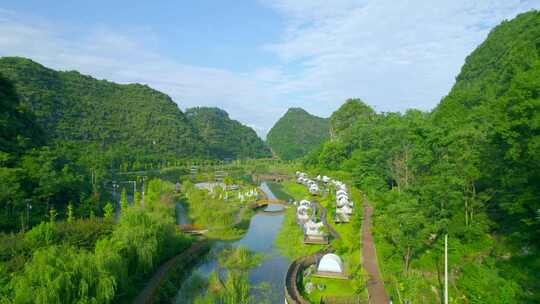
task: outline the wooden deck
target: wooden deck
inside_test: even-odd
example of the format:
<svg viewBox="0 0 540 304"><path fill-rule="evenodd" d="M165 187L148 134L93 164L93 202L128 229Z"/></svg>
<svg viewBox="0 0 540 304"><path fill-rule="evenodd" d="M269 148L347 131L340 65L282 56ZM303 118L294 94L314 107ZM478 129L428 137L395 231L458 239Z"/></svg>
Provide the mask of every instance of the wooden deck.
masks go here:
<svg viewBox="0 0 540 304"><path fill-rule="evenodd" d="M328 236L315 237L311 236L304 235L304 239L303 240L304 244L318 244L325 245L329 243L329 241Z"/></svg>

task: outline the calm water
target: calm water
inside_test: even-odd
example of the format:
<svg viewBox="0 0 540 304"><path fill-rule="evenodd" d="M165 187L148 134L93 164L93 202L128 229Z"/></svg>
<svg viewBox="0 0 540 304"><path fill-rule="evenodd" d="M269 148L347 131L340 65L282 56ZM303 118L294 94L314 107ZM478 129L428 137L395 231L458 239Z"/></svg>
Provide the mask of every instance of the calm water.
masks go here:
<svg viewBox="0 0 540 304"><path fill-rule="evenodd" d="M260 266L251 270L249 274L249 282L254 285L262 283L269 284L271 289L270 295L272 303L283 303L284 299L284 280L287 269L291 261L287 258L280 255L273 243L281 227L285 215L279 214L266 213L261 211L252 217L250 226L247 232L242 239L234 242L220 242L214 246L206 260L200 263L196 268L191 276L180 286L177 298L175 303L190 303L193 299L187 299L185 295L187 294L186 290L190 288L193 283L193 276L206 276L218 267L214 257L224 246L231 245L235 247L242 245L247 247L253 251L264 254L266 258ZM271 191L265 182L260 188L268 195L269 199L277 199ZM271 205L265 210L272 211L282 210L283 206L279 205Z"/></svg>

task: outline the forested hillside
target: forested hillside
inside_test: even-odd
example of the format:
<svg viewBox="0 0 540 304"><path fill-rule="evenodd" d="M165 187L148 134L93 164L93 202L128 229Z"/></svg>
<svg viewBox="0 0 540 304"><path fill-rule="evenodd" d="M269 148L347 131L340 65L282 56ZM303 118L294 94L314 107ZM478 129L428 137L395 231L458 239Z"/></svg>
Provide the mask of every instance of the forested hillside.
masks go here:
<svg viewBox="0 0 540 304"><path fill-rule="evenodd" d="M235 120L230 119L228 113L218 108L202 107L194 107L186 110L186 115L191 123L193 124L207 145L208 149L208 156L220 159L238 159L267 157L271 156L270 150L262 140L260 139L252 128L246 126Z"/></svg>
<svg viewBox="0 0 540 304"><path fill-rule="evenodd" d="M355 134L345 134L346 131L351 129L348 127L357 123L361 120L370 120L375 114L374 110L359 99L348 99L339 109L332 114L329 120L330 124L330 135L332 139L340 138L341 136L342 140L346 137L350 137Z"/></svg>
<svg viewBox="0 0 540 304"><path fill-rule="evenodd" d="M303 156L318 146L323 142L329 138L329 127L328 120L312 115L300 108L290 108L276 123L269 132L267 136L267 141L273 152L282 159L287 160L295 159Z"/></svg>
<svg viewBox="0 0 540 304"><path fill-rule="evenodd" d="M81 217L94 212L100 213L111 186L115 172L152 169L167 163L183 160L268 157L270 151L252 129L230 119L224 111L217 109L198 108L190 110L190 120L168 96L146 86L137 84L121 85L72 72L60 72L49 69L28 59L13 57L0 58L0 180L0 204L4 207L0 217L0 230L23 229L41 221L52 208L62 216L66 215L69 203Z"/></svg>
<svg viewBox="0 0 540 304"><path fill-rule="evenodd" d="M487 38L467 59L451 91L431 113L410 110L405 113L361 114L372 113L372 109L363 109L348 126L341 126L334 132L336 139L325 144L305 159L305 165L314 170L348 172L355 184L366 192L376 208L375 221L375 237L384 278L393 298L400 302L431 303L442 300L443 236L449 233L451 302L476 303L530 303L539 302L540 242L540 127L540 12L534 11L519 16L496 27Z"/></svg>
<svg viewBox="0 0 540 304"><path fill-rule="evenodd" d="M13 82L24 106L34 114L39 125L46 130L49 138L56 144L73 143L93 154L99 154L113 162L134 161L171 158L192 158L204 155L205 145L185 116L168 96L146 86L137 84L121 85L83 75L77 72L58 72L44 67L28 59L10 57L0 58L0 73Z"/></svg>

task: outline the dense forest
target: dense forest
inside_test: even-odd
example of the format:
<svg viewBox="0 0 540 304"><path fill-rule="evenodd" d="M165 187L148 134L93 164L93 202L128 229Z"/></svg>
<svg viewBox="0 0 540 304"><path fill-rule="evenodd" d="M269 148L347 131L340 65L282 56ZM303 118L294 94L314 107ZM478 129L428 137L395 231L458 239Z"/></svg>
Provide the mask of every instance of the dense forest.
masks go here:
<svg viewBox="0 0 540 304"><path fill-rule="evenodd" d="M494 28L485 41L467 59L451 91L431 113L412 110L402 113L376 113L361 101L349 101L331 117L332 139L305 158L305 165L313 170L348 171L357 186L368 193L376 207L375 230L380 262L385 280L395 300L430 303L442 297L442 267L441 252L443 235L448 234L450 239L451 291L454 301L469 303L530 303L539 301L540 235L540 113L540 12L534 11L521 15ZM335 125L344 119L353 124Z"/></svg>
<svg viewBox="0 0 540 304"><path fill-rule="evenodd" d="M15 57L0 58L1 91L0 150L0 204L5 207L0 215L0 228L4 230L23 229L37 223L53 208L63 217L67 214L67 206L72 203L80 216L87 216L92 212L100 214L104 198L111 189L111 181L115 172L122 171L151 169L178 160L259 158L269 156L269 150L252 129L230 119L225 111L217 109L198 108L189 110L189 119L167 95L140 84L121 85L72 72L60 72L49 69L28 59Z"/></svg>
<svg viewBox="0 0 540 304"><path fill-rule="evenodd" d="M163 262L192 246L194 239L181 232L174 216L181 203L195 223L212 229L217 239L236 238L249 225L252 212L243 193L228 192L227 187L243 187L251 192L249 199L259 198L252 174L290 174L300 166L311 174L338 177L351 188L358 211L364 199L374 206L373 232L384 285L395 303L443 303L444 236L449 236L450 303L540 303L540 11L530 11L497 26L466 60L451 90L433 110L378 113L361 99L349 99L327 119L291 107L269 132L266 145L252 129L232 119L219 108L195 107L182 112L169 96L140 84L120 85L74 72L53 71L29 59L14 57L0 58L0 303L129 303ZM210 275L207 294L196 303L245 303L249 294L248 270L264 259L241 248L237 251L227 251L218 258L219 270ZM351 247L359 259L360 212L351 225L337 227L344 239L337 242L338 253ZM280 242L290 244L289 237L303 237L290 207L291 220L286 221ZM171 182L146 176L152 169L181 170L185 174ZM216 181L219 171L224 187L207 189L193 183ZM306 188L287 181L289 189L298 189L298 200L307 195ZM358 260L356 290L365 290ZM330 209L334 197L325 194L318 199ZM132 193L118 187L121 180L134 189ZM218 165L206 168L191 165L211 162ZM179 269L177 276L185 275L186 269ZM246 163L223 161L247 159ZM219 271L228 279L220 282ZM262 159L273 155L281 159Z"/></svg>
<svg viewBox="0 0 540 304"><path fill-rule="evenodd" d="M305 155L329 138L328 120L312 115L300 108L290 108L275 124L269 132L267 136L267 141L274 153L282 159L287 160L297 159Z"/></svg>
<svg viewBox="0 0 540 304"><path fill-rule="evenodd" d="M0 59L0 73L13 82L22 104L34 114L39 125L47 131L47 136L52 143L60 145L73 144L89 154L100 155L115 163L171 158L190 158L203 156L205 147L204 143L196 131L175 103L166 95L143 85L136 84L122 85L86 76L74 71L66 72L58 72L44 67L28 59L20 58L6 57Z"/></svg>
<svg viewBox="0 0 540 304"><path fill-rule="evenodd" d="M246 126L235 120L230 119L228 113L218 108L202 107L194 107L186 110L185 114L198 131L208 147L207 149L209 156L222 159L226 158L233 159L259 158L272 156L270 151L264 142L260 139L252 128Z"/></svg>

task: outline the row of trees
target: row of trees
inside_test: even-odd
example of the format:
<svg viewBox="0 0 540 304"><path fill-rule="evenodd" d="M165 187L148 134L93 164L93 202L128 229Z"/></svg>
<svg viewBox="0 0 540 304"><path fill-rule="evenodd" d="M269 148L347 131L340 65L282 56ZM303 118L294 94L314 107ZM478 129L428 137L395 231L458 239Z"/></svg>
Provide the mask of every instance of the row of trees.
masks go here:
<svg viewBox="0 0 540 304"><path fill-rule="evenodd" d="M172 198L172 184L158 180L151 180L148 186L147 195L143 208L139 201L130 206L125 203L117 223L113 224L111 212L105 212L106 217L85 219L69 218L67 222L56 222L52 216L50 221L44 222L24 234L2 235L0 268L5 272L0 283L0 302L5 303L116 303L129 302L141 284L163 260L167 259L181 251L190 244L190 240L176 231L174 216L174 202Z"/></svg>
<svg viewBox="0 0 540 304"><path fill-rule="evenodd" d="M401 302L412 300L431 302L442 294L441 238L446 234L450 235L452 300L476 303L497 302L511 303L520 301L529 302L538 300L535 290L540 287L536 278L540 266L538 238L540 234L539 172L540 106L540 52L536 41L540 31L540 13L533 10L495 28L484 43L468 57L453 89L431 113L412 110L402 113L375 113L370 107L357 100L351 100L332 115L331 121L348 123L331 125L335 137L305 159L306 167L328 170L341 170L349 172L356 185L369 193L376 206L375 231L382 267L395 298ZM495 290L486 286L499 286Z"/></svg>

